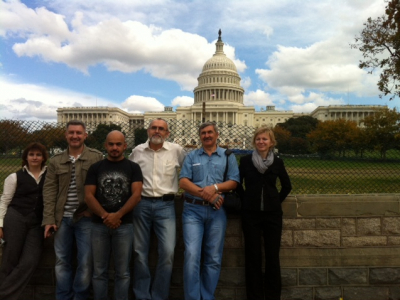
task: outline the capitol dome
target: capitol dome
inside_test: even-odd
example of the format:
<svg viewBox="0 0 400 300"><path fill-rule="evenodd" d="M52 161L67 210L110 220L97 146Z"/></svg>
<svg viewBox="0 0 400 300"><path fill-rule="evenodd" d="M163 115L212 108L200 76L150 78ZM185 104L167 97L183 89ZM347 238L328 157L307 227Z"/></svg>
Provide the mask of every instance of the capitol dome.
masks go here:
<svg viewBox="0 0 400 300"><path fill-rule="evenodd" d="M237 70L235 65L232 60L227 57L224 53L215 53L213 57L208 60L207 61L204 65L202 71L203 72L214 70L222 69L226 70L230 70L237 73Z"/></svg>
<svg viewBox="0 0 400 300"><path fill-rule="evenodd" d="M224 44L221 37L221 30L219 30L219 36L216 44L216 52L204 65L201 73L198 78L198 85L194 90L194 105L202 105L202 103L207 102L207 105L224 105L228 104L236 106L243 106L243 98L244 90L240 85L241 79L237 71L237 69L233 61L226 56L223 50Z"/></svg>

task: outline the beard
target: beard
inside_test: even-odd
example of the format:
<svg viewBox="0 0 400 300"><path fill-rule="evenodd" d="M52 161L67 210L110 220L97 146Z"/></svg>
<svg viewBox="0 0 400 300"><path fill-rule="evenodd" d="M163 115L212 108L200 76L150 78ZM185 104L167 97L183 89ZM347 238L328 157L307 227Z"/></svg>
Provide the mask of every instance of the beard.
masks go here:
<svg viewBox="0 0 400 300"><path fill-rule="evenodd" d="M153 136L150 138L150 142L153 144L158 145L163 143L164 141L164 139L162 137L158 136Z"/></svg>

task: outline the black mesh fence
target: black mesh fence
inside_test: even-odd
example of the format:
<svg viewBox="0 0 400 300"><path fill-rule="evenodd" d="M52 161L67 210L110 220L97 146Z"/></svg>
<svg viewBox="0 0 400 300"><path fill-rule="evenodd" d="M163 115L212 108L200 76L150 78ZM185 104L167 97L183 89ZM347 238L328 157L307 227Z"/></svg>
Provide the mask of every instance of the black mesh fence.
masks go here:
<svg viewBox="0 0 400 300"><path fill-rule="evenodd" d="M293 185L292 194L353 194L376 193L400 193L400 149L391 149L386 152L385 158L381 158L380 152L370 151L360 156L348 151L346 157L331 155L307 154L295 155L289 150L278 154L284 161ZM9 174L19 169L21 165L21 156L24 148L31 142L40 142L46 146L50 155L66 150L67 144L65 138L65 124L36 121L26 121L0 120L0 192L2 192L4 180ZM107 133L115 129L120 130L125 134L128 146L126 156L137 145L147 140L147 130L148 122L134 123L86 124L89 135L86 141L86 145L104 152L103 144ZM241 155L251 153L252 148L251 141L255 128L246 126L227 124L219 122L218 126L220 133L218 142L221 147L228 147L233 150L239 160ZM201 146L198 131L200 123L186 120L169 120L170 135L168 141L177 143L183 146L188 152Z"/></svg>

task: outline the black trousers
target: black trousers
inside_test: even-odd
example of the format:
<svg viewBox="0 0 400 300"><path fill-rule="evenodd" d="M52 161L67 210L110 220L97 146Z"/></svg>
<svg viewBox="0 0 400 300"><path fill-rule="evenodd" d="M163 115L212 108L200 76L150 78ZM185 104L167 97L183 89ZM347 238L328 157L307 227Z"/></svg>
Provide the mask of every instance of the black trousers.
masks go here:
<svg viewBox="0 0 400 300"><path fill-rule="evenodd" d="M242 227L244 235L245 247L245 272L247 300L280 300L281 292L281 279L279 255L282 231L282 212L243 211L242 216ZM265 263L265 276L263 276L262 267L262 237L264 241Z"/></svg>
<svg viewBox="0 0 400 300"><path fill-rule="evenodd" d="M0 269L0 299L17 300L19 296L29 281L39 263L43 247L44 232L41 227L41 223L34 212L24 216L14 209L9 207L5 216L3 225L4 239L6 243L3 249L2 256L2 261Z"/></svg>

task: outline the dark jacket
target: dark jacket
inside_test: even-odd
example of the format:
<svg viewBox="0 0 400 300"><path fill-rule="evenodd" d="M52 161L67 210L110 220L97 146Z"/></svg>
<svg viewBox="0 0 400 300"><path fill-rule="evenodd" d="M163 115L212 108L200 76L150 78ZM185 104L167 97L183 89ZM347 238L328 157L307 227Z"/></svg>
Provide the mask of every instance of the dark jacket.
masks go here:
<svg viewBox="0 0 400 300"><path fill-rule="evenodd" d="M261 211L261 195L263 195L264 207L264 211L282 211L281 204L290 192L292 188L290 180L284 165L283 160L275 156L273 164L268 168L264 174L260 173L253 164L252 159L252 154L250 154L241 158L239 167L241 184L238 188L238 191L241 196L243 205L242 204L242 209L246 210ZM277 181L278 177L281 184L281 189L279 192L276 185Z"/></svg>

